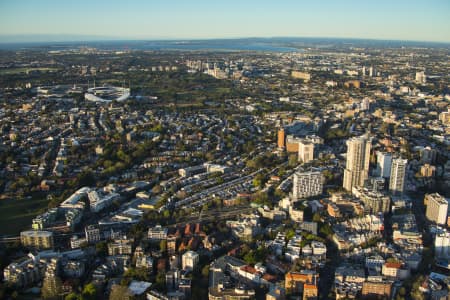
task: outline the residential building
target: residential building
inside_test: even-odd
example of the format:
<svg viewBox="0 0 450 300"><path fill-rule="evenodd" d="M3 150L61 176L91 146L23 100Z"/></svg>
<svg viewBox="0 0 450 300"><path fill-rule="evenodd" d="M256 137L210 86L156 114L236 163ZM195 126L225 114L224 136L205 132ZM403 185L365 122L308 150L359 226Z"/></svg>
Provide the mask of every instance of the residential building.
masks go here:
<svg viewBox="0 0 450 300"><path fill-rule="evenodd" d="M304 141L299 142L299 146L298 157L299 161L306 163L314 159L314 144L306 140L302 140Z"/></svg>
<svg viewBox="0 0 450 300"><path fill-rule="evenodd" d="M101 240L101 236L99 227L95 225L87 225L89 226L85 227L85 233L86 241L89 243L95 243L100 241Z"/></svg>
<svg viewBox="0 0 450 300"><path fill-rule="evenodd" d="M377 212L388 213L390 210L390 206L391 198L384 193L377 191L373 191L366 188L354 187L352 191L354 195L362 201L364 205L364 211L372 213L379 213Z"/></svg>
<svg viewBox="0 0 450 300"><path fill-rule="evenodd" d="M108 243L108 255L114 255L131 254L132 252L132 245L131 241L127 240L115 240L114 242Z"/></svg>
<svg viewBox="0 0 450 300"><path fill-rule="evenodd" d="M421 162L424 163L433 164L436 162L437 154L437 150L435 149L433 149L429 146L427 146L420 150L420 154Z"/></svg>
<svg viewBox="0 0 450 300"><path fill-rule="evenodd" d="M420 176L425 177L434 177L436 174L436 167L432 165L426 163L420 167Z"/></svg>
<svg viewBox="0 0 450 300"><path fill-rule="evenodd" d="M6 267L3 272L4 281L16 287L26 287L37 282L41 281L44 275L46 264L36 261L31 258L27 258L17 262L13 262Z"/></svg>
<svg viewBox="0 0 450 300"><path fill-rule="evenodd" d="M311 289L310 286L317 286L318 282L318 274L314 271L307 271L305 270L301 272L290 272L286 273L285 278L285 285L286 293L291 294L303 294L306 285L309 293Z"/></svg>
<svg viewBox="0 0 450 300"><path fill-rule="evenodd" d="M420 71L422 72L416 72L415 76L415 80L417 83L424 84L426 83L426 76L424 71Z"/></svg>
<svg viewBox="0 0 450 300"><path fill-rule="evenodd" d="M344 175L343 186L347 191L352 191L353 186L363 186L367 178L368 180L371 141L367 134L362 136L352 138L347 141L347 150L346 167L344 171Z"/></svg>
<svg viewBox="0 0 450 300"><path fill-rule="evenodd" d="M437 193L431 194L425 194L426 212L426 216L428 220L437 224L442 225L446 224L447 222L448 206L448 202L446 198Z"/></svg>
<svg viewBox="0 0 450 300"><path fill-rule="evenodd" d="M407 279L410 275L410 270L403 263L399 262L386 262L382 267L382 275L394 280L403 280Z"/></svg>
<svg viewBox="0 0 450 300"><path fill-rule="evenodd" d="M199 254L193 251L188 251L182 255L182 269L185 270L190 270L190 271L194 270L199 261Z"/></svg>
<svg viewBox="0 0 450 300"><path fill-rule="evenodd" d="M20 233L20 237L22 245L26 247L30 247L38 249L52 249L54 246L53 232L45 231L39 231L31 230L29 231L24 231Z"/></svg>
<svg viewBox="0 0 450 300"><path fill-rule="evenodd" d="M450 124L450 108L445 112L443 112L439 114L439 119L442 123L446 125Z"/></svg>
<svg viewBox="0 0 450 300"><path fill-rule="evenodd" d="M93 212L98 212L112 204L114 200L120 199L120 195L116 193L104 193L100 191L92 190L88 193L88 197L90 205L90 210Z"/></svg>
<svg viewBox="0 0 450 300"><path fill-rule="evenodd" d="M164 228L160 225L156 225L155 227L149 228L148 233L148 238L151 240L157 241L160 240L166 240L167 238L168 229L166 228Z"/></svg>
<svg viewBox="0 0 450 300"><path fill-rule="evenodd" d="M307 82L311 79L311 74L306 72L296 71L292 71L291 74L292 77L297 79L301 79Z"/></svg>
<svg viewBox="0 0 450 300"><path fill-rule="evenodd" d="M388 152L379 152L381 151L377 152L377 175L384 178L389 178L391 174L392 154Z"/></svg>
<svg viewBox="0 0 450 300"><path fill-rule="evenodd" d="M321 172L312 171L310 172L297 172L294 174L293 185L293 201L299 200L299 199L308 197L315 196L322 194L323 190L323 176Z"/></svg>
<svg viewBox="0 0 450 300"><path fill-rule="evenodd" d="M435 241L435 257L437 258L450 259L450 232L446 230L442 230L442 231L436 234Z"/></svg>
<svg viewBox="0 0 450 300"><path fill-rule="evenodd" d="M402 195L404 190L406 174L407 164L407 159L396 158L392 160L390 179L389 188L390 192L394 195Z"/></svg>
<svg viewBox="0 0 450 300"><path fill-rule="evenodd" d="M391 295L392 287L392 282L390 281L367 281L363 283L361 296L364 298L372 299L378 297L382 297L385 299L390 299Z"/></svg>

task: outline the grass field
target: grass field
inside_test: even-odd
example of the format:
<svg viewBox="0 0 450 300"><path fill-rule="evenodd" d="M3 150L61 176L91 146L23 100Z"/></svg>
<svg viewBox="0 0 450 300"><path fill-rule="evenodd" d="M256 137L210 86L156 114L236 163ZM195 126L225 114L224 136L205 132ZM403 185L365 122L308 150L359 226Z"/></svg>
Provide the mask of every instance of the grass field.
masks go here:
<svg viewBox="0 0 450 300"><path fill-rule="evenodd" d="M44 210L47 206L48 200L44 198L39 198L37 199L8 199L0 200L0 235L16 235L24 229L31 227L31 220L38 214Z"/></svg>

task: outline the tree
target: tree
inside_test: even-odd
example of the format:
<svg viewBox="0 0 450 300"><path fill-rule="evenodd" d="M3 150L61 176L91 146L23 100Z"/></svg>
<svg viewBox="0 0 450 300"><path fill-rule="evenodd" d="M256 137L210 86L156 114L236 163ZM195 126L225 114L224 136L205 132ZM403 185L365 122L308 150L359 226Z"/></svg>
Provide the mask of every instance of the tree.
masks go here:
<svg viewBox="0 0 450 300"><path fill-rule="evenodd" d="M96 251L97 255L102 256L106 256L108 254L108 250L106 241L101 241L96 244Z"/></svg>
<svg viewBox="0 0 450 300"><path fill-rule="evenodd" d="M156 277L154 287L157 290L161 292L164 292L166 288L166 280L165 275L167 275L163 272L159 272Z"/></svg>
<svg viewBox="0 0 450 300"><path fill-rule="evenodd" d="M93 300L97 299L97 290L96 286L92 283L86 284L83 290L82 293L83 298L89 300Z"/></svg>
<svg viewBox="0 0 450 300"><path fill-rule="evenodd" d="M72 292L66 296L65 299L66 300L77 300L79 299L79 295L73 292Z"/></svg>
<svg viewBox="0 0 450 300"><path fill-rule="evenodd" d="M326 223L320 225L320 233L325 237L327 237L333 234L333 231L330 225Z"/></svg>
<svg viewBox="0 0 450 300"><path fill-rule="evenodd" d="M290 167L294 167L297 166L298 162L298 158L297 154L290 154L288 160L288 164Z"/></svg>
<svg viewBox="0 0 450 300"><path fill-rule="evenodd" d="M321 217L319 213L314 213L312 220L314 222L319 222L321 221Z"/></svg>
<svg viewBox="0 0 450 300"><path fill-rule="evenodd" d="M201 273L203 278L208 278L209 274L209 265L205 265L202 269Z"/></svg>
<svg viewBox="0 0 450 300"><path fill-rule="evenodd" d="M163 253L164 252L167 250L167 241L165 240L161 240L160 245L159 243L160 249Z"/></svg>
<svg viewBox="0 0 450 300"><path fill-rule="evenodd" d="M264 186L266 178L265 177L263 174L259 173L260 174L257 174L253 180L253 183L254 187L258 188L262 188Z"/></svg>
<svg viewBox="0 0 450 300"><path fill-rule="evenodd" d="M96 179L92 171L90 170L86 170L84 171L78 175L78 180L79 186L95 186L96 180Z"/></svg>

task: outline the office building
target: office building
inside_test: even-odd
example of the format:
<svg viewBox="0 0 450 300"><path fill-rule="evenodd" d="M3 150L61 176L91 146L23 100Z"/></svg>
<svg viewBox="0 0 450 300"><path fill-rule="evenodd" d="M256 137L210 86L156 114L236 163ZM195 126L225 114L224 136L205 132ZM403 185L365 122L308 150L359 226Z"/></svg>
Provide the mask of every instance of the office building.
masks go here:
<svg viewBox="0 0 450 300"><path fill-rule="evenodd" d="M296 201L302 198L305 198L322 194L323 190L323 176L321 172L316 172L310 171L312 172L295 172L293 180L293 201Z"/></svg>
<svg viewBox="0 0 450 300"><path fill-rule="evenodd" d="M392 159L392 155L391 153L381 152L377 152L377 175L384 178L390 178Z"/></svg>
<svg viewBox="0 0 450 300"><path fill-rule="evenodd" d="M365 181L368 177L369 169L370 152L371 146L371 140L367 135L363 135L363 136L351 138L352 139L347 140L347 154L346 167L344 171L344 175L343 186L347 191L352 191L352 188L356 186L364 186Z"/></svg>
<svg viewBox="0 0 450 300"><path fill-rule="evenodd" d="M390 179L389 189L392 194L395 195L399 195L403 194L405 182L406 173L407 165L407 159L396 158L392 160Z"/></svg>
<svg viewBox="0 0 450 300"><path fill-rule="evenodd" d="M426 212L426 216L428 220L437 224L443 225L447 223L448 203L447 199L437 193L427 194L425 196Z"/></svg>
<svg viewBox="0 0 450 300"><path fill-rule="evenodd" d="M45 231L29 230L31 231L24 231L20 233L20 237L22 245L26 247L30 247L38 249L52 249L54 246L53 232Z"/></svg>
<svg viewBox="0 0 450 300"><path fill-rule="evenodd" d="M306 163L314 159L314 144L306 140L304 140L300 142L299 143L298 158L300 162Z"/></svg>

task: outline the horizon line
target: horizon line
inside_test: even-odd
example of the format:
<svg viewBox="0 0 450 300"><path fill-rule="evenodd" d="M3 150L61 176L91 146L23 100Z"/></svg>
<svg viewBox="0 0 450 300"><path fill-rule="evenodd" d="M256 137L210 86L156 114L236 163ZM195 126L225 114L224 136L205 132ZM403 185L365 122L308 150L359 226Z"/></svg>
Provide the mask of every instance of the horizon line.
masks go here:
<svg viewBox="0 0 450 300"><path fill-rule="evenodd" d="M219 40L234 40L257 39L281 39L285 38L298 39L319 39L328 40L332 39L339 40L374 41L389 42L427 43L444 44L450 45L450 41L422 40L417 40L393 38L379 38L357 37L344 37L322 36L247 36L225 37L189 37L185 38L173 37L121 37L98 35L68 34L14 34L10 35L6 34L0 34L0 44L16 44L31 43L35 44L52 43L77 43L91 42L134 41L196 41ZM19 40L2 41L3 38L18 38ZM52 39L52 37L59 37L64 38L65 36L69 39ZM42 37L42 40L33 40L32 37ZM20 40L21 37L29 37L29 40ZM74 39L70 39L71 36Z"/></svg>

